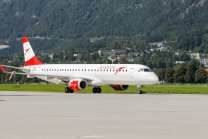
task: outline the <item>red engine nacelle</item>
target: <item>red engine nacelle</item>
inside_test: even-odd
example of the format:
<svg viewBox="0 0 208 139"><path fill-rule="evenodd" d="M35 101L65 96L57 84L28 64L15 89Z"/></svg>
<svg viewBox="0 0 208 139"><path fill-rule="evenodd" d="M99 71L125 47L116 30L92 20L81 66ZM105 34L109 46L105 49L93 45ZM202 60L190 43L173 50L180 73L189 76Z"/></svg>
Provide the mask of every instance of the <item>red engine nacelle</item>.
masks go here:
<svg viewBox="0 0 208 139"><path fill-rule="evenodd" d="M67 85L73 90L83 90L87 88L87 86L88 86L86 81L85 80L81 80L77 79L79 80L73 80Z"/></svg>
<svg viewBox="0 0 208 139"><path fill-rule="evenodd" d="M111 85L112 88L117 91L122 90L127 90L129 87L129 85Z"/></svg>

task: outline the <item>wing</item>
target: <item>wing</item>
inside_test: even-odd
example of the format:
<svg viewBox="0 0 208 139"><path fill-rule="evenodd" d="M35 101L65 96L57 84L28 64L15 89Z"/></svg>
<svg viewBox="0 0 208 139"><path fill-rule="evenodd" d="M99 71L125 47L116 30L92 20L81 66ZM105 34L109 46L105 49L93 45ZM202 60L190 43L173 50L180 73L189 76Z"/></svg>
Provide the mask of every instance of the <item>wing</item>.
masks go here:
<svg viewBox="0 0 208 139"><path fill-rule="evenodd" d="M28 78L33 78L38 76L39 77L43 77L45 80L58 79L64 82L68 82L73 79L83 79L87 81L93 81L93 79L83 77L67 76L56 75L42 74L37 74L28 72L31 70L27 69L24 69L24 67L16 67L4 65L0 65L1 70L5 73L9 73L15 75L13 74L23 75L27 75ZM5 70L2 66L7 67L18 69L22 70L23 71L27 71L27 73L13 72L9 72Z"/></svg>

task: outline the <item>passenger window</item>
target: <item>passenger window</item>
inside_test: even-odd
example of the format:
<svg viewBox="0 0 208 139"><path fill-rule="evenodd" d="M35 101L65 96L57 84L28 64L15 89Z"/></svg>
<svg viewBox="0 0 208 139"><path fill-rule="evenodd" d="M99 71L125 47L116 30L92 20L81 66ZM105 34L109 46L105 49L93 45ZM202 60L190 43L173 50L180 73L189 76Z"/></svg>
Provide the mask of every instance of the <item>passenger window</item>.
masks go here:
<svg viewBox="0 0 208 139"><path fill-rule="evenodd" d="M93 71L93 69L90 70Z"/></svg>
<svg viewBox="0 0 208 139"><path fill-rule="evenodd" d="M83 70L84 69L80 70L83 71Z"/></svg>
<svg viewBox="0 0 208 139"><path fill-rule="evenodd" d="M105 71L105 69L102 70Z"/></svg>
<svg viewBox="0 0 208 139"><path fill-rule="evenodd" d="M86 72L86 69L85 70Z"/></svg>
<svg viewBox="0 0 208 139"><path fill-rule="evenodd" d="M74 71L74 69L71 70Z"/></svg>
<svg viewBox="0 0 208 139"><path fill-rule="evenodd" d="M108 72L108 68L106 71Z"/></svg>
<svg viewBox="0 0 208 139"><path fill-rule="evenodd" d="M80 69L77 70L80 71Z"/></svg>
<svg viewBox="0 0 208 139"><path fill-rule="evenodd" d="M56 70L59 71L59 69Z"/></svg>
<svg viewBox="0 0 208 139"><path fill-rule="evenodd" d="M56 71L56 69L53 70Z"/></svg>
<svg viewBox="0 0 208 139"><path fill-rule="evenodd" d="M99 71L99 69L96 70Z"/></svg>
<svg viewBox="0 0 208 139"><path fill-rule="evenodd" d="M127 73L127 70L126 71Z"/></svg>
<svg viewBox="0 0 208 139"><path fill-rule="evenodd" d="M99 70L102 71L102 69Z"/></svg>

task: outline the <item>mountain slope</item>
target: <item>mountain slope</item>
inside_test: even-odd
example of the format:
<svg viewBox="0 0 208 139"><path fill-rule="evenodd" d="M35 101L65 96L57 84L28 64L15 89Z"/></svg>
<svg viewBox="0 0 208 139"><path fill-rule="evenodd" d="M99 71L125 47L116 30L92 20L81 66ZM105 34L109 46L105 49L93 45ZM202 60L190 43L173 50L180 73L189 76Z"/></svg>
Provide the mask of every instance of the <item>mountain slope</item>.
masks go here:
<svg viewBox="0 0 208 139"><path fill-rule="evenodd" d="M60 39L65 42L53 47L63 47L67 42L69 46L81 44L89 44L89 38L102 37L106 39L119 38L126 38L130 39L132 37L144 38L148 42L152 42L166 40L175 40L176 37L184 33L188 33L193 30L204 29L208 23L208 2L205 0L130 0L90 0L86 1L78 0L38 0L34 1L28 0L0 0L0 20L1 24L0 29L0 40L7 40L13 38L20 38L23 36L34 37L38 36L43 37L47 37L56 39Z"/></svg>

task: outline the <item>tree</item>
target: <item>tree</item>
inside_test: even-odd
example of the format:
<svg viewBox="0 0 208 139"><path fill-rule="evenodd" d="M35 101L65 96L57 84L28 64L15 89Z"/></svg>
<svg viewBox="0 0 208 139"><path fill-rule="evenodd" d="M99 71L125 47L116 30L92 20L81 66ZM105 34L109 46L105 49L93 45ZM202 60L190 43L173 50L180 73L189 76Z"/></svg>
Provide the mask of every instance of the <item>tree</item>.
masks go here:
<svg viewBox="0 0 208 139"><path fill-rule="evenodd" d="M196 65L195 65L192 63L188 65L187 71L185 77L184 77L186 82L189 83L194 83L195 81L195 71L197 70Z"/></svg>
<svg viewBox="0 0 208 139"><path fill-rule="evenodd" d="M173 76L174 77L174 81L177 83L185 83L185 81L184 77L186 74L187 69L184 67L180 65L176 67L175 72Z"/></svg>
<svg viewBox="0 0 208 139"><path fill-rule="evenodd" d="M165 70L163 69L159 69L159 71L158 69L156 73L160 81L164 81L165 77Z"/></svg>
<svg viewBox="0 0 208 139"><path fill-rule="evenodd" d="M173 62L170 57L166 62L166 68L171 67L173 67Z"/></svg>
<svg viewBox="0 0 208 139"><path fill-rule="evenodd" d="M200 67L196 70L195 75L195 82L200 83L206 83L207 75L207 73L203 67Z"/></svg>
<svg viewBox="0 0 208 139"><path fill-rule="evenodd" d="M126 56L122 56L119 60L119 63L122 64L128 64L129 63Z"/></svg>
<svg viewBox="0 0 208 139"><path fill-rule="evenodd" d="M173 83L174 81L173 75L175 71L173 68L168 67L165 71L165 81L169 83Z"/></svg>
<svg viewBox="0 0 208 139"><path fill-rule="evenodd" d="M118 64L118 59L117 59L113 61L113 64Z"/></svg>

